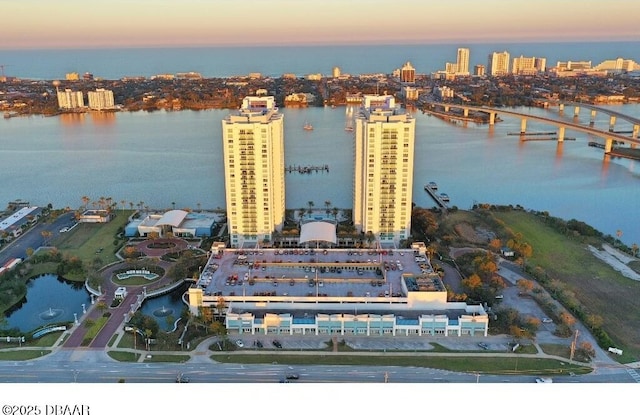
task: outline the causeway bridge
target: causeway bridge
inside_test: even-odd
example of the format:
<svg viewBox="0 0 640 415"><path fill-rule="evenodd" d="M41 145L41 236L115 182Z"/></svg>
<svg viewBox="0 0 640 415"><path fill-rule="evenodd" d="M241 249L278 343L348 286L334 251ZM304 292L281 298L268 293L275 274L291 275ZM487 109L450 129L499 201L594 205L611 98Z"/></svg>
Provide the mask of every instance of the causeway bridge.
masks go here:
<svg viewBox="0 0 640 415"><path fill-rule="evenodd" d="M592 117L596 117L594 111L599 111L604 112L610 115L610 126L609 131L606 131L568 121L554 119L491 107L481 106L472 106L428 101L424 104L429 108L442 107L445 114L452 108L462 110L463 116L468 117L469 111L482 112L487 113L489 117L489 125L495 125L496 115L511 116L520 118L521 122L520 129L520 135L526 135L527 120L533 120L558 127L557 142L564 142L566 129L586 133L602 138L605 142L604 149L606 155L612 151L614 142L620 142L628 144L633 148L640 145L640 140L637 135L640 130L640 119L615 112L610 110L587 104L577 103L571 103L571 105L586 107L592 109ZM617 118L624 119L633 124L633 132L631 137L612 131ZM577 109L574 114L580 112Z"/></svg>
<svg viewBox="0 0 640 415"><path fill-rule="evenodd" d="M608 108L598 106L587 103L567 101L544 101L544 107L549 108L548 104L557 105L560 113L564 112L566 106L574 106L574 117L578 117L581 107L590 110L590 125L594 125L595 118L598 112L609 115L609 131L613 131L618 118L626 121L633 125L632 136L633 138L637 138L640 131L640 118L635 117L612 110Z"/></svg>

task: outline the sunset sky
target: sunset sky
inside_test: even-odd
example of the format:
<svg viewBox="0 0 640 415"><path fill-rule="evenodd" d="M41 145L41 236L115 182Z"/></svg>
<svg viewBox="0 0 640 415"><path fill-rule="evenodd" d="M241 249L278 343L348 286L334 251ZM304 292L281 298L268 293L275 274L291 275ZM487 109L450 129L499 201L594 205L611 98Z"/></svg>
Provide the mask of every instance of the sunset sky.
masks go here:
<svg viewBox="0 0 640 415"><path fill-rule="evenodd" d="M376 0L151 0L3 0L0 4L1 24L0 49L171 46L271 45L405 43L579 41L640 40L640 0L593 1L589 0L539 0L535 1L503 0L467 0L447 1L405 0L397 2Z"/></svg>

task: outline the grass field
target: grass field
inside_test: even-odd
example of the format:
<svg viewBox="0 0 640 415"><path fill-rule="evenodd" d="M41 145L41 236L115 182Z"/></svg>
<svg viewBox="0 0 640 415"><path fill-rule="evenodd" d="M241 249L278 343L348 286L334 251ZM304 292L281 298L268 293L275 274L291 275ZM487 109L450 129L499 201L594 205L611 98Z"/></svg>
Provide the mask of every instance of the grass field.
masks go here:
<svg viewBox="0 0 640 415"><path fill-rule="evenodd" d="M11 350L9 351L0 352L0 360L17 361L22 361L34 359L48 354L51 352L48 350Z"/></svg>
<svg viewBox="0 0 640 415"><path fill-rule="evenodd" d="M501 220L514 231L522 234L524 240L533 247L533 255L528 261L530 265L542 267L549 276L566 284L589 313L601 316L604 320L603 327L618 347L625 351L624 359L637 360L640 355L640 314L638 310L638 298L640 298L640 283L624 277L608 265L595 257L589 252L585 245L576 240L566 237L545 224L536 216L520 211L494 212L495 217Z"/></svg>
<svg viewBox="0 0 640 415"><path fill-rule="evenodd" d="M484 357L479 354L472 357L414 356L397 356L391 355L383 356L337 355L326 354L322 355L295 355L274 353L270 354L235 354L231 353L223 355L217 354L212 356L212 359L221 363L232 363L249 364L278 362L278 364L301 365L319 364L324 365L381 365L426 367L461 372L478 372L482 374L516 374L539 375L568 375L570 371L579 374L590 373L592 369L584 366L572 365L551 359L535 358L506 358Z"/></svg>
<svg viewBox="0 0 640 415"><path fill-rule="evenodd" d="M125 211L118 210L115 217L108 223L80 223L70 231L60 235L60 238L56 240L55 246L63 253L75 256L84 261L91 261L96 257L101 259L104 264L118 260L114 253L115 247L113 243L118 229L127 225L129 215L134 211L124 210Z"/></svg>
<svg viewBox="0 0 640 415"><path fill-rule="evenodd" d="M117 361L122 362L137 362L141 354L137 353L122 351L108 351L107 354L112 358Z"/></svg>

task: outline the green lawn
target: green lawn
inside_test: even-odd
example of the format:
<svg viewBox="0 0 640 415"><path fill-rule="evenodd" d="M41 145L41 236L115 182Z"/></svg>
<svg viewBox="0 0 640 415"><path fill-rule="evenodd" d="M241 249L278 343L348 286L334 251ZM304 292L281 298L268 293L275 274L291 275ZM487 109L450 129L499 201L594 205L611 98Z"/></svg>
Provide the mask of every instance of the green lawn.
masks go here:
<svg viewBox="0 0 640 415"><path fill-rule="evenodd" d="M105 264L118 260L114 252L115 247L113 244L117 230L127 224L128 218L133 211L127 210L119 210L115 212L116 216L108 223L80 223L69 232L63 234L55 241L55 246L63 253L76 256L85 261L91 261L97 257Z"/></svg>
<svg viewBox="0 0 640 415"><path fill-rule="evenodd" d="M625 359L637 360L640 355L640 314L638 310L638 298L640 298L640 283L624 277L608 265L591 254L583 243L565 236L546 225L539 218L525 212L513 211L511 212L494 212L495 217L501 220L514 231L522 234L524 240L533 247L533 255L528 261L530 265L540 266L552 277L568 285L576 297L589 313L601 316L604 321L603 327L616 344L625 351Z"/></svg>
<svg viewBox="0 0 640 415"><path fill-rule="evenodd" d="M17 361L21 361L28 360L40 357L48 354L51 352L48 350L12 350L8 351L0 352L0 360Z"/></svg>
<svg viewBox="0 0 640 415"><path fill-rule="evenodd" d="M96 318L95 322L86 332L82 342L83 345L87 345L93 340L108 321L108 317L101 317L97 319Z"/></svg>
<svg viewBox="0 0 640 415"><path fill-rule="evenodd" d="M186 354L171 354L173 355L165 354L154 354L153 352L149 352L152 357L144 360L145 362L166 363L183 363L187 362L190 358L190 356Z"/></svg>
<svg viewBox="0 0 640 415"><path fill-rule="evenodd" d="M141 354L137 353L122 351L107 351L108 355L115 360L122 362L137 362L140 356L140 355Z"/></svg>
<svg viewBox="0 0 640 415"><path fill-rule="evenodd" d="M396 356L392 354L385 356L339 355L328 354L312 355L265 354L217 354L213 355L212 359L221 363L237 363L241 364L274 363L289 365L311 365L315 364L328 365L382 365L426 367L461 372L478 372L482 374L516 374L539 375L558 375L567 374L571 371L577 374L590 373L592 369L584 366L571 365L552 359L515 357L509 358L484 357L480 354L472 357L414 356Z"/></svg>

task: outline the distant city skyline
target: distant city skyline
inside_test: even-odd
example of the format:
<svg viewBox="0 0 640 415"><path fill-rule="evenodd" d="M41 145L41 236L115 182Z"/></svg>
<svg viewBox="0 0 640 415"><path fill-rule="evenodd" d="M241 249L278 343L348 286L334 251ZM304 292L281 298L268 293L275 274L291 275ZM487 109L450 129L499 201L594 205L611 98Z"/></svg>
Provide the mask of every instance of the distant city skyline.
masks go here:
<svg viewBox="0 0 640 415"><path fill-rule="evenodd" d="M607 2L571 0L560 2L549 0L507 2L503 0L462 0L448 4L409 0L397 4L379 0L325 0L321 2L309 2L298 0L246 0L240 3L229 0L210 2L202 0L143 0L139 1L113 0L107 3L85 0L59 0L54 2L42 0L6 0L0 6L4 17L0 49L40 49L191 46L334 45L349 44L404 44L506 42L622 41L640 39L640 28L634 20L640 12L640 3L635 0L614 0Z"/></svg>

